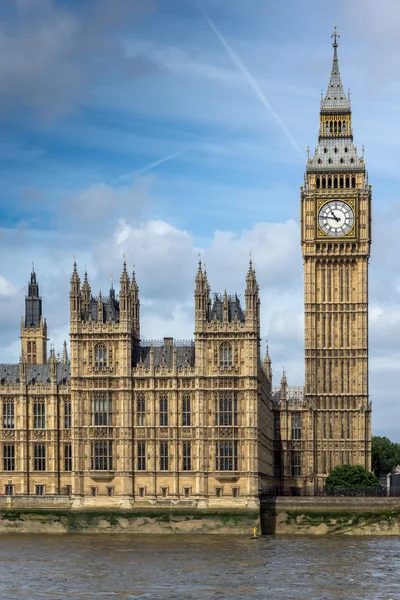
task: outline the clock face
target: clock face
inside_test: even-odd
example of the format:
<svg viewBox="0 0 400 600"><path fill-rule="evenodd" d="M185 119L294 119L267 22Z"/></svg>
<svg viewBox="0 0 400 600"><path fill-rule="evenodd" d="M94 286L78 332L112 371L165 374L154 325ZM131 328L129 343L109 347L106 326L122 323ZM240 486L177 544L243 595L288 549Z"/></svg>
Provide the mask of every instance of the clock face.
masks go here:
<svg viewBox="0 0 400 600"><path fill-rule="evenodd" d="M346 203L340 200L332 200L322 206L318 215L318 223L323 232L330 236L342 236L347 234L353 226L354 222L354 214L352 208Z"/></svg>

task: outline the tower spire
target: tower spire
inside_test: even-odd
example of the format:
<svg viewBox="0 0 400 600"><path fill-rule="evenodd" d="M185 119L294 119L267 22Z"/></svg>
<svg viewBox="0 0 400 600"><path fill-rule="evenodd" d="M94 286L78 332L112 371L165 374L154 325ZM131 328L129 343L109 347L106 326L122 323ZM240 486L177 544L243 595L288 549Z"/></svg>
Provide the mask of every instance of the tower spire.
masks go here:
<svg viewBox="0 0 400 600"><path fill-rule="evenodd" d="M326 94L324 98L321 102L321 112L325 111L330 112L333 110L350 110L350 99L346 96L341 79L339 68L337 51L338 45L337 41L340 36L337 31L336 24L334 27L334 31L331 37L333 38L333 58L331 74Z"/></svg>

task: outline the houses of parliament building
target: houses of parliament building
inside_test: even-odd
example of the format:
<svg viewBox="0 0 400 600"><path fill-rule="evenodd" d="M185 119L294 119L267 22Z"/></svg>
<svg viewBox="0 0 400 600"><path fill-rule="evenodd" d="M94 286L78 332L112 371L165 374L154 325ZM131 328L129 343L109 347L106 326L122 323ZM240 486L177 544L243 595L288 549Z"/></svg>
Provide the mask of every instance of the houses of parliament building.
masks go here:
<svg viewBox="0 0 400 600"><path fill-rule="evenodd" d="M244 306L237 295L212 294L205 269L200 262L194 283L194 341L183 343L170 338L148 344L141 339L139 290L134 273L130 275L124 262L118 294L112 286L108 296L93 296L86 271L81 279L75 262L70 283L70 352L65 345L62 358L47 346L48 334L36 273L32 271L25 303L25 316L20 323L21 351L19 364L0 364L0 493L22 495L68 495L91 503L94 497L115 497L122 502L155 504L161 500L207 507L258 506L260 492L312 494L323 487L324 479L336 465L347 463L370 467L371 407L368 394L368 266L371 238L371 192L363 157L354 146L350 98L344 91L339 71L336 28L333 37L333 64L327 92L321 100L318 143L313 153L309 153L300 198L302 251L304 263L305 357L305 387L289 387L284 372L279 386L273 386L271 360L267 351L263 356L260 346L260 298L256 273L251 260L245 280Z"/></svg>

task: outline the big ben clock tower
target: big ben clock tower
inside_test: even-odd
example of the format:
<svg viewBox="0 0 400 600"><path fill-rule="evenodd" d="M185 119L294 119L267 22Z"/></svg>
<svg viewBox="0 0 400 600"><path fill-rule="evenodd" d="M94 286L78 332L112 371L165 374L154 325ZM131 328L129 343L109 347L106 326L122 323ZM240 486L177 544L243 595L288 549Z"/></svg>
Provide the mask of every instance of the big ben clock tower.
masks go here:
<svg viewBox="0 0 400 600"><path fill-rule="evenodd" d="M368 267L371 239L371 192L363 157L358 154L353 138L350 96L345 94L339 71L337 49L339 36L335 28L333 35L333 65L326 96L321 99L319 136L314 155L308 158L304 185L301 192L301 238L304 263L305 293L305 399L310 415L307 456L309 479L317 486L321 486L326 475L337 465L346 463L357 464L370 468L370 406L368 394Z"/></svg>

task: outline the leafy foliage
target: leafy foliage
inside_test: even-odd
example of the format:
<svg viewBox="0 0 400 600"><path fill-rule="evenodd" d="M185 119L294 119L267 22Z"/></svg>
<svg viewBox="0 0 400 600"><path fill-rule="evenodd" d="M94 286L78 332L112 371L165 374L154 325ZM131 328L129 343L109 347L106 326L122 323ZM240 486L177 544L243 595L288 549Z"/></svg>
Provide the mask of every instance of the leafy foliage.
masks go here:
<svg viewBox="0 0 400 600"><path fill-rule="evenodd" d="M400 444L392 442L389 438L381 436L372 436L372 468L374 472L378 477L383 474L384 475L388 473L396 466L400 463Z"/></svg>
<svg viewBox="0 0 400 600"><path fill-rule="evenodd" d="M345 464L335 467L325 481L325 491L330 492L334 492L340 490L360 490L368 488L379 488L379 481L375 475L367 470L362 465L353 465Z"/></svg>

